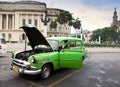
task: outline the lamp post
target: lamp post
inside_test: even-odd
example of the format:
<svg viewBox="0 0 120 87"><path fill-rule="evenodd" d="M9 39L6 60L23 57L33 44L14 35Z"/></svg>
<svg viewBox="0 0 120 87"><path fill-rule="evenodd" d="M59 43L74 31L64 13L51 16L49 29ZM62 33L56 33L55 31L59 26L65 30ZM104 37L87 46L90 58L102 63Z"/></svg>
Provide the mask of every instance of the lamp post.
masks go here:
<svg viewBox="0 0 120 87"><path fill-rule="evenodd" d="M53 33L52 37L55 37L54 33L55 35L55 28L52 28L52 33Z"/></svg>
<svg viewBox="0 0 120 87"><path fill-rule="evenodd" d="M82 41L83 39L83 33L82 26L81 24L80 31L80 35Z"/></svg>
<svg viewBox="0 0 120 87"><path fill-rule="evenodd" d="M44 24L44 36L47 37L47 23L50 22L50 18L47 14L47 10L45 13L41 15L41 20Z"/></svg>

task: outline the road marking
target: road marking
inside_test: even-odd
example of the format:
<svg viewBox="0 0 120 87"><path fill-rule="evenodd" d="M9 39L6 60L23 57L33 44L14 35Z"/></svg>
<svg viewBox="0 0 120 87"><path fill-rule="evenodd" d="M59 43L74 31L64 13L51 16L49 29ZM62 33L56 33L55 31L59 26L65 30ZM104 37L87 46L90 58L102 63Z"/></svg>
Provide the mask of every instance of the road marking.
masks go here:
<svg viewBox="0 0 120 87"><path fill-rule="evenodd" d="M70 77L84 69L88 67L93 64L95 64L95 62L93 63L94 62L90 63L91 64L87 65L84 67L75 71L72 73L71 73L64 77L60 79L49 85L46 87L52 87L66 79Z"/></svg>
<svg viewBox="0 0 120 87"><path fill-rule="evenodd" d="M25 82L30 84L36 87L46 87L44 86L43 86L34 82L26 80L24 80Z"/></svg>

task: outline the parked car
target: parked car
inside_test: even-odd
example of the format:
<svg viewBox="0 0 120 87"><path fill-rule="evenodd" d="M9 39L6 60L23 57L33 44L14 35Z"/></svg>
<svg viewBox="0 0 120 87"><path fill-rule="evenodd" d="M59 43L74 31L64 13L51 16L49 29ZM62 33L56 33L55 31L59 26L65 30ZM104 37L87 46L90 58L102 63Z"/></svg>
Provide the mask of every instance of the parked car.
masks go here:
<svg viewBox="0 0 120 87"><path fill-rule="evenodd" d="M0 37L0 53L6 53L7 52L7 48L5 43L5 39L2 37Z"/></svg>
<svg viewBox="0 0 120 87"><path fill-rule="evenodd" d="M25 32L27 36L29 41L32 48L32 50L29 50L21 52L13 52L12 54L12 58L11 69L18 73L28 74L33 75L40 74L41 78L43 79L48 78L49 74L50 76L51 71L62 68L81 68L83 64L83 62L87 55L87 51L84 46L83 41L77 38L67 37L53 37L45 39L39 30L34 27L22 26L24 27L21 27Z"/></svg>

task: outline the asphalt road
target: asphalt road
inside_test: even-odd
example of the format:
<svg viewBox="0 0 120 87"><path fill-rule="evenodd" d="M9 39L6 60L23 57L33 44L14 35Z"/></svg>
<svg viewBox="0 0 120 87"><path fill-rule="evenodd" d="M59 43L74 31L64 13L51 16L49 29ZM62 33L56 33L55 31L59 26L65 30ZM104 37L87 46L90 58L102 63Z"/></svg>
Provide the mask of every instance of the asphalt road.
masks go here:
<svg viewBox="0 0 120 87"><path fill-rule="evenodd" d="M109 52L96 52L98 53L90 52L88 58L84 61L84 65L82 68L78 69L61 69L53 72L49 78L45 80L42 80L39 76L38 74L37 76L21 75L17 74L10 70L9 68L10 60L11 62L10 54L6 54L5 56L0 56L0 87L120 87L120 52L113 52L115 53Z"/></svg>

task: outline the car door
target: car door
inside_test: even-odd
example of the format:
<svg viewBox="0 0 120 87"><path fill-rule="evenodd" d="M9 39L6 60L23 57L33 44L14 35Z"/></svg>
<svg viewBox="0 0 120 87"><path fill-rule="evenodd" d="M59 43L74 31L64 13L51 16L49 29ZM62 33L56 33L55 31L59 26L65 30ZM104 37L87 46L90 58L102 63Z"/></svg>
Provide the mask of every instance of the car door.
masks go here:
<svg viewBox="0 0 120 87"><path fill-rule="evenodd" d="M63 68L78 68L82 67L82 58L83 54L81 50L82 50L81 47L81 42L79 41L71 41L67 43L63 49L62 51L61 49L60 55L60 59L59 57L60 63L60 67Z"/></svg>

